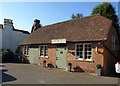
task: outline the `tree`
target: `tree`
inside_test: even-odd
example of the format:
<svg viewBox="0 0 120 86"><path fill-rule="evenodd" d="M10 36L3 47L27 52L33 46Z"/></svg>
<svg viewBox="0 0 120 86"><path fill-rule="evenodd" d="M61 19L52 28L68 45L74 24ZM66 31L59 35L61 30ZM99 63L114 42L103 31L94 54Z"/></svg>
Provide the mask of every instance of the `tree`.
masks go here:
<svg viewBox="0 0 120 86"><path fill-rule="evenodd" d="M36 19L34 21L33 27L32 25L31 33L38 29L39 28L43 27L42 26L40 23L40 20Z"/></svg>
<svg viewBox="0 0 120 86"><path fill-rule="evenodd" d="M92 12L91 15L97 14L101 14L100 15L110 19L113 21L113 25L117 28L116 29L118 36L120 42L119 28L118 17L116 14L116 12L114 8L111 4L112 3L106 2L103 3L95 7Z"/></svg>
<svg viewBox="0 0 120 86"><path fill-rule="evenodd" d="M2 62L14 62L15 55L14 54L10 49L6 49L1 51L0 52L0 57L2 57Z"/></svg>
<svg viewBox="0 0 120 86"><path fill-rule="evenodd" d="M82 18L84 16L80 13L75 14L77 15L72 14L71 18L73 19L78 18Z"/></svg>
<svg viewBox="0 0 120 86"><path fill-rule="evenodd" d="M73 13L71 17L72 19L76 18L76 17Z"/></svg>
<svg viewBox="0 0 120 86"><path fill-rule="evenodd" d="M77 18L82 18L83 16L83 14L77 14L79 13L76 14Z"/></svg>

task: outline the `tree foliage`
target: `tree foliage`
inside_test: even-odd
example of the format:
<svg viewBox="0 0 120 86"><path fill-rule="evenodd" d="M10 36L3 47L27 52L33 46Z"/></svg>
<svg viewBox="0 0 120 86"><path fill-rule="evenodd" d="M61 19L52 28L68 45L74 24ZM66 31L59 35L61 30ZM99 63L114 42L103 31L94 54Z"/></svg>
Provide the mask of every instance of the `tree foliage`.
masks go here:
<svg viewBox="0 0 120 86"><path fill-rule="evenodd" d="M83 14L79 13L75 14L72 14L71 18L73 19L78 18L82 18L83 16Z"/></svg>
<svg viewBox="0 0 120 86"><path fill-rule="evenodd" d="M14 60L14 54L10 49L6 49L1 51L0 52L0 57L2 57L2 62L13 62Z"/></svg>
<svg viewBox="0 0 120 86"><path fill-rule="evenodd" d="M43 27L42 26L40 23L40 20L36 19L34 21L33 27L32 25L31 33L38 29L39 28Z"/></svg>
<svg viewBox="0 0 120 86"><path fill-rule="evenodd" d="M116 27L119 28L118 22L118 18L116 14L116 12L114 8L111 4L112 3L106 2L103 3L95 7L92 12L91 15L97 14L101 14L100 15L108 18L111 19Z"/></svg>
<svg viewBox="0 0 120 86"><path fill-rule="evenodd" d="M115 26L118 37L119 41L120 44L120 39L119 26L118 15L117 17L116 12L114 8L111 4L112 3L106 2L103 3L95 7L92 12L91 15L97 14L101 14L100 15L110 19L113 21L113 25Z"/></svg>

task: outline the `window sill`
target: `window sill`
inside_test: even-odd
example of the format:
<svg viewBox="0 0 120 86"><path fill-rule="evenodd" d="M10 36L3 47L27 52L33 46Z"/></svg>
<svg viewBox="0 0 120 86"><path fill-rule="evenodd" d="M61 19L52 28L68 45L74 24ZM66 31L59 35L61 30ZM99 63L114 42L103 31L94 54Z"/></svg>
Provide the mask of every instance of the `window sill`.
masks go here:
<svg viewBox="0 0 120 86"><path fill-rule="evenodd" d="M84 62L95 62L92 60L85 60L79 59L75 59L73 60Z"/></svg>
<svg viewBox="0 0 120 86"><path fill-rule="evenodd" d="M28 57L30 56L26 54L24 56Z"/></svg>
<svg viewBox="0 0 120 86"><path fill-rule="evenodd" d="M48 56L41 56L38 58L48 58Z"/></svg>

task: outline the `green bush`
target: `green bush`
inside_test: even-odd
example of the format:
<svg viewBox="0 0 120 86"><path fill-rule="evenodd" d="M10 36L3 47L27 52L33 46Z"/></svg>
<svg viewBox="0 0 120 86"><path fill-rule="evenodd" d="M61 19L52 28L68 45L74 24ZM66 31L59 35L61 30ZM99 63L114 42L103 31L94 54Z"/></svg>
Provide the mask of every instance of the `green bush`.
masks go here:
<svg viewBox="0 0 120 86"><path fill-rule="evenodd" d="M101 67L100 63L99 65L98 63L96 66L97 69L100 69Z"/></svg>
<svg viewBox="0 0 120 86"><path fill-rule="evenodd" d="M2 57L2 62L13 62L14 58L14 53L9 49L4 49L6 50L2 50L0 53L0 57Z"/></svg>

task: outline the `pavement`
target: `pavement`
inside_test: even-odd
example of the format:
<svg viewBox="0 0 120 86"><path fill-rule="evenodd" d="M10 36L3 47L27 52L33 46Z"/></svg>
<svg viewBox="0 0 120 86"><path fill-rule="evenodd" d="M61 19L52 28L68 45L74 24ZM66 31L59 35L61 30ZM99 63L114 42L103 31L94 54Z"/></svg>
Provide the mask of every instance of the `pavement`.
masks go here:
<svg viewBox="0 0 120 86"><path fill-rule="evenodd" d="M69 72L65 71L65 70L53 68L45 68L37 65L27 64L11 63L5 63L3 67L4 67L4 70L0 73L2 73L2 82L0 83L5 84L118 84L120 80L119 80L120 78L116 77L112 77L98 76L94 74L87 73L81 72L83 73Z"/></svg>

